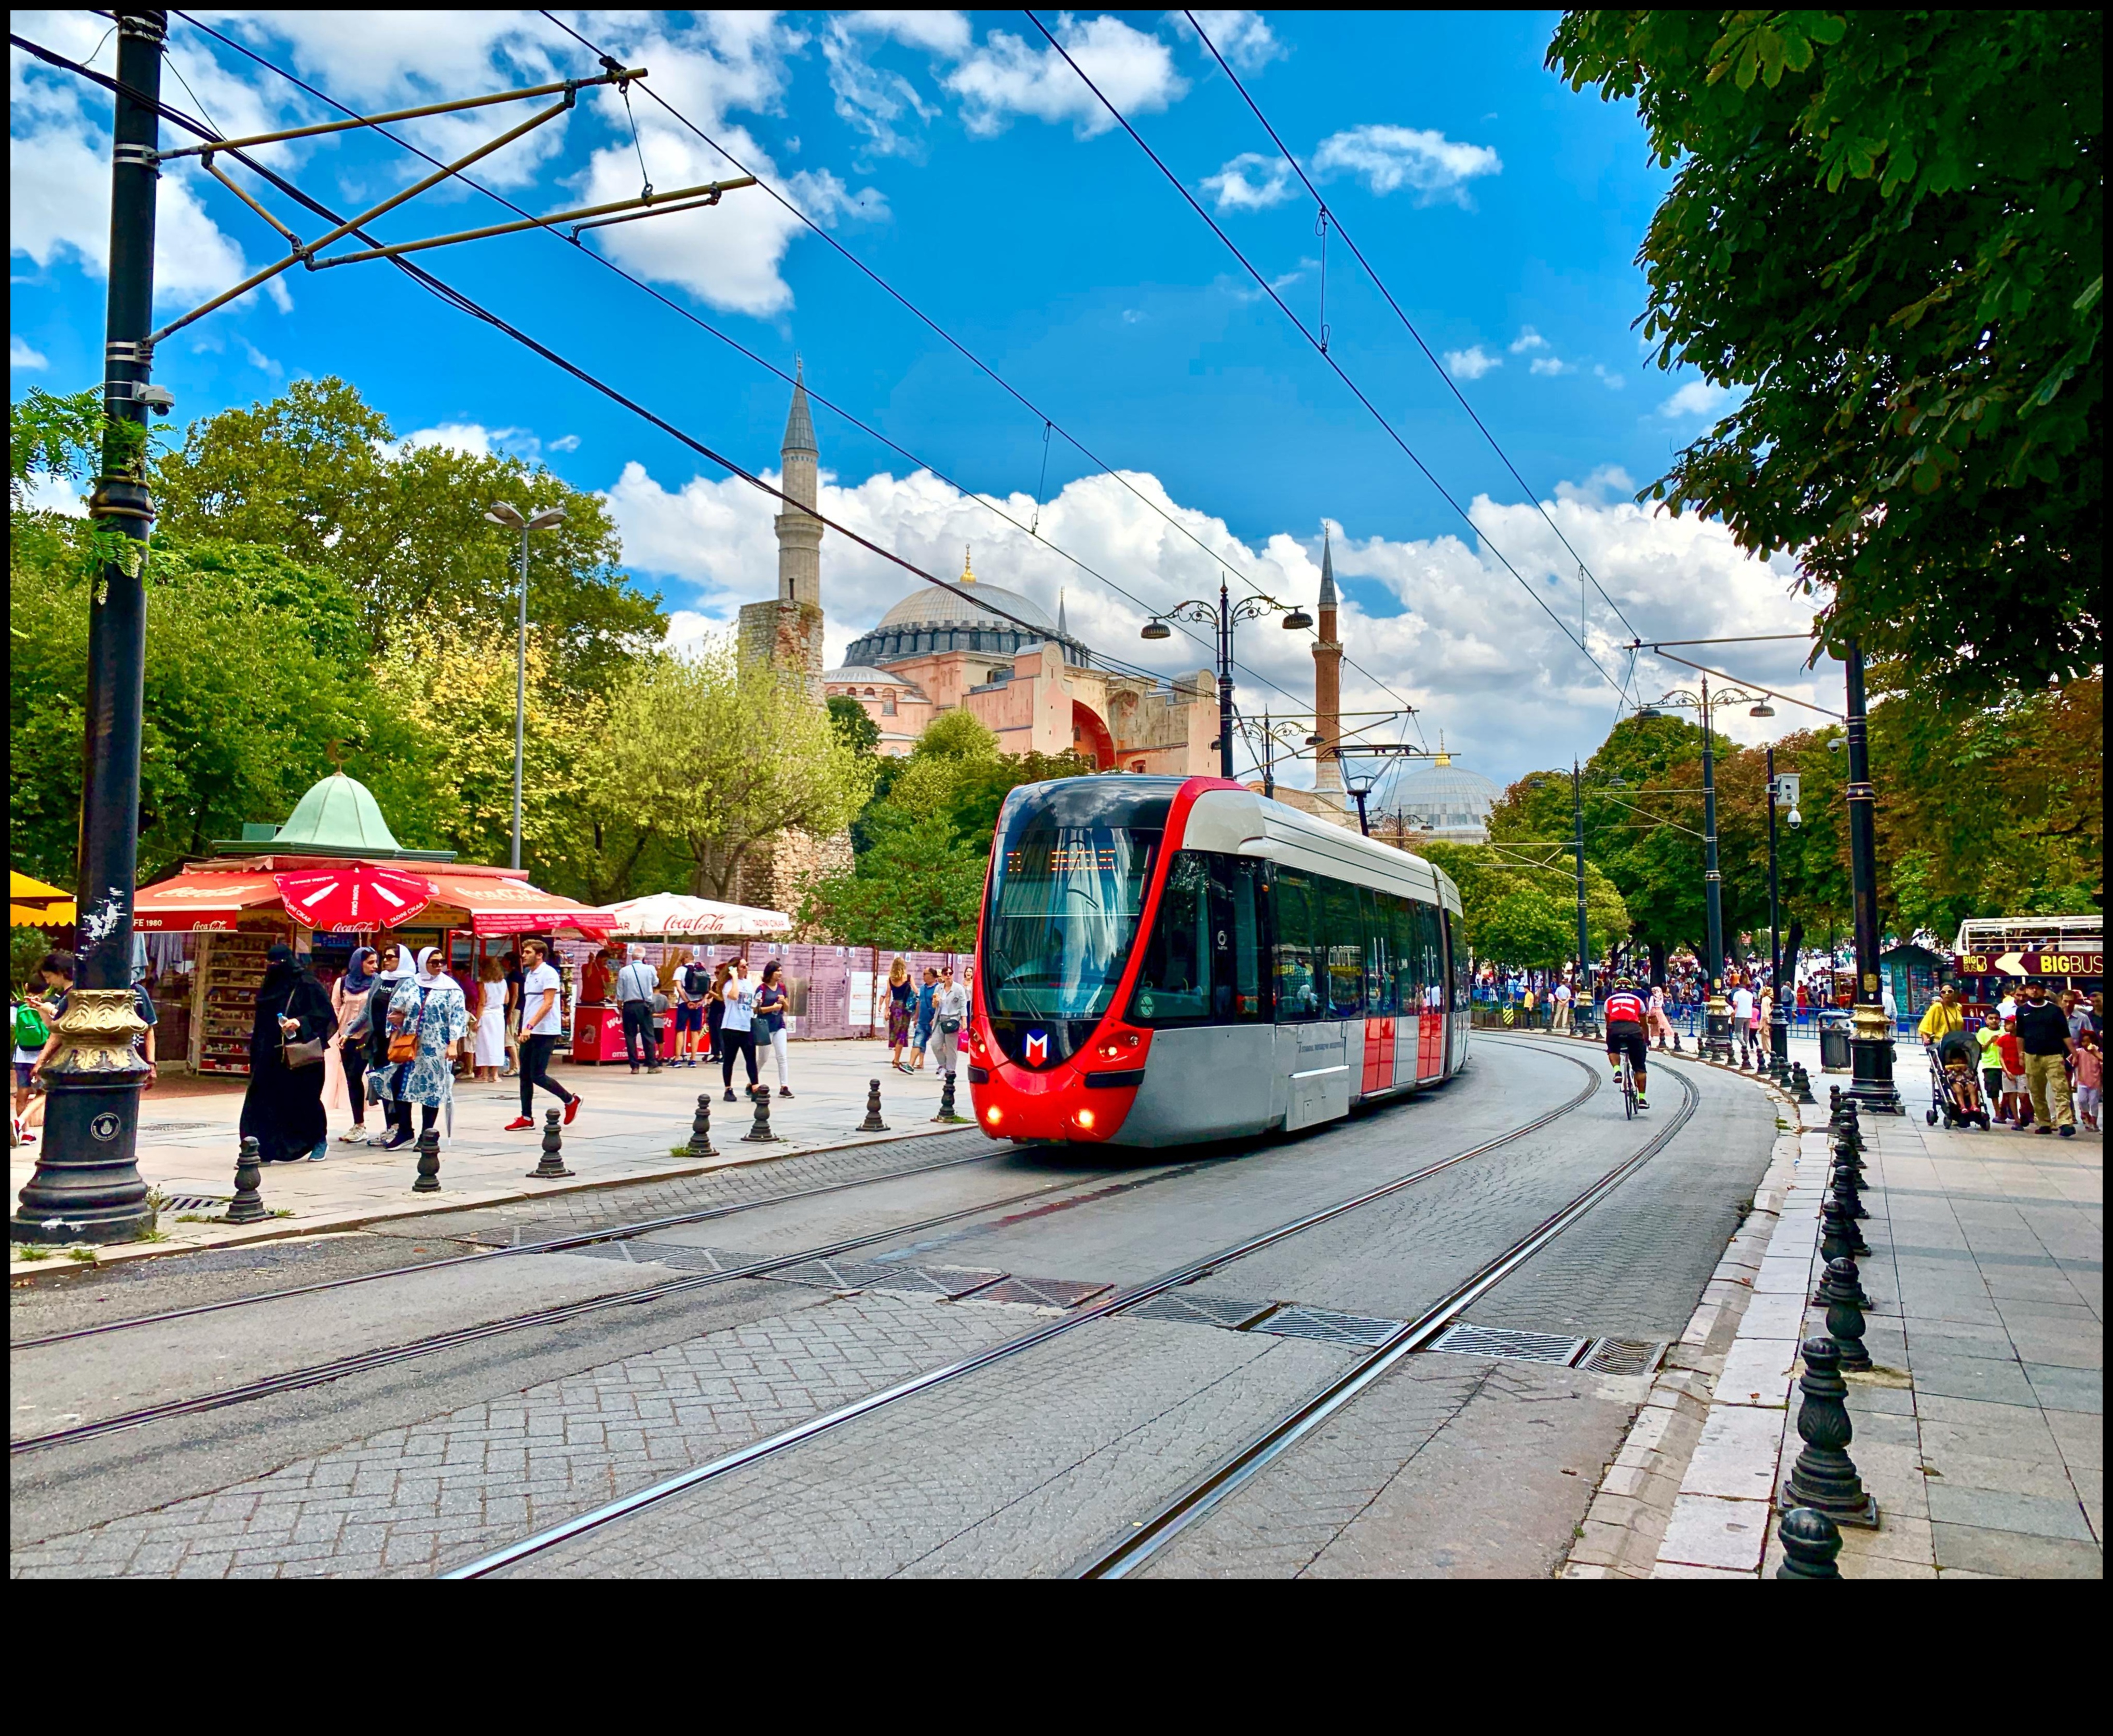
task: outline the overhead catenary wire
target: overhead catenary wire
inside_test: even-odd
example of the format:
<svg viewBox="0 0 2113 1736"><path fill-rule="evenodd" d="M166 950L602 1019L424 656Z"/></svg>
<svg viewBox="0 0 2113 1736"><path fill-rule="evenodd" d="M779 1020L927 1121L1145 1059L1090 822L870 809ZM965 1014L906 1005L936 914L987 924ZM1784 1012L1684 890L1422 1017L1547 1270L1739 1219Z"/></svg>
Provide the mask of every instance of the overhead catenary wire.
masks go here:
<svg viewBox="0 0 2113 1736"><path fill-rule="evenodd" d="M1073 448L1255 595L1266 595L1250 576L1234 566L1190 529L1046 412L817 222L802 208L674 107L646 81L641 88L673 118L714 152L752 179L792 216L1034 417L1063 435ZM1412 716L1418 716L1418 709L1390 685L1346 654L1344 661ZM560 17L545 10L541 15L600 59L606 57L604 50Z"/></svg>
<svg viewBox="0 0 2113 1736"><path fill-rule="evenodd" d="M1272 302L1312 346L1449 506L1468 526L1602 679L1619 693L1625 690L1517 569L1509 558L1454 496L1362 388L1283 299L1276 288L1250 260L1047 28L1031 9L1025 13L1049 44Z"/></svg>
<svg viewBox="0 0 2113 1736"><path fill-rule="evenodd" d="M1034 523L1027 526L986 495L951 476L946 471L904 446L809 385L810 399L910 463L929 473L1148 615L1157 613L1145 600L1038 531L1038 506ZM731 349L792 385L793 376L611 259L582 244L577 231L564 235L555 226L545 226L548 231ZM179 10L176 16L322 103L349 116L355 111L247 46ZM518 216L530 216L525 208L460 170L454 177ZM371 130L428 163L444 167L440 159L378 124ZM1235 660L1234 669L1294 701L1297 696L1259 671ZM1184 636L1207 654L1214 648L1184 624L1175 622ZM1139 668L1097 651L1102 662L1120 673ZM1045 434L1043 478L1046 485L1047 437Z"/></svg>
<svg viewBox="0 0 2113 1736"><path fill-rule="evenodd" d="M795 511L805 514L890 563L1034 635L1045 631L934 573L791 496L487 308L421 266L394 254L387 261L436 298L495 329L594 390L643 419L698 455ZM71 71L148 108L200 139L224 148L222 153L240 162L303 209L334 224L344 223L344 217L240 148L226 147L223 136L194 116L11 31L10 43L59 69ZM1166 678L1157 672L1107 658L1110 666L1157 684ZM371 236L357 229L349 233L370 245L379 245Z"/></svg>
<svg viewBox="0 0 2113 1736"><path fill-rule="evenodd" d="M1577 564L1580 572L1634 636L1637 631L1615 598L1604 587L1547 510L1537 490L1527 482L1506 451L1403 308L1391 290L1344 226L1339 213L1330 206L1192 11L1185 10L1183 15L1319 207L1323 221L1330 224L1454 398Z"/></svg>

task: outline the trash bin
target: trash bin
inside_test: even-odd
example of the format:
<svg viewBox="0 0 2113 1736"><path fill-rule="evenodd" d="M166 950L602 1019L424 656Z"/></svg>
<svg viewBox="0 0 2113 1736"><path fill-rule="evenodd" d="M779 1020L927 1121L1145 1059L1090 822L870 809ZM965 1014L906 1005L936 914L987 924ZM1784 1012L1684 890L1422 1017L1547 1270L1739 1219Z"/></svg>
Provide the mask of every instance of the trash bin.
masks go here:
<svg viewBox="0 0 2113 1736"><path fill-rule="evenodd" d="M1822 1012L1819 1019L1821 1068L1823 1072L1846 1072L1851 1069L1851 1015L1843 1011Z"/></svg>

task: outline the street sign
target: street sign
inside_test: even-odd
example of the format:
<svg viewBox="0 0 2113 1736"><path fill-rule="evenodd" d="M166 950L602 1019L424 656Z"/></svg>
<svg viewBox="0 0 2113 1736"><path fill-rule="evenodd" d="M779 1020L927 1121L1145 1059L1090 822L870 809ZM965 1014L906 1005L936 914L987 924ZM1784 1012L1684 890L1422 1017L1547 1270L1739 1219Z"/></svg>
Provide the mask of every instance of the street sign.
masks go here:
<svg viewBox="0 0 2113 1736"><path fill-rule="evenodd" d="M1801 785L1801 774L1790 773L1778 773L1773 780L1773 792L1774 804L1778 809L1791 809L1798 807Z"/></svg>
<svg viewBox="0 0 2113 1736"><path fill-rule="evenodd" d="M1999 975L2006 977L2102 977L2102 948L2087 950L2010 950L1998 954L1961 954L1957 959L1957 973L1961 976Z"/></svg>

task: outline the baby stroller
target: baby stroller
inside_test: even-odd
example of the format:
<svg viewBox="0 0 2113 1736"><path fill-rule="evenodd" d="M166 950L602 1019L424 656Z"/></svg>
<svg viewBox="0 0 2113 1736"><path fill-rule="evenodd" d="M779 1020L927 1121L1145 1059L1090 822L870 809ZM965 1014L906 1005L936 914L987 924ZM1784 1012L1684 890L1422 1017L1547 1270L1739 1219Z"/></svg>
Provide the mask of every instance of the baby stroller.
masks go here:
<svg viewBox="0 0 2113 1736"><path fill-rule="evenodd" d="M1927 1123L1935 1127L1941 1119L1947 1129L1977 1126L1983 1131L1991 1129L1992 1121L1983 1097L1976 1066L1956 1054L1948 1060L1942 1048L1928 1050L1933 1096L1932 1106L1926 1113Z"/></svg>

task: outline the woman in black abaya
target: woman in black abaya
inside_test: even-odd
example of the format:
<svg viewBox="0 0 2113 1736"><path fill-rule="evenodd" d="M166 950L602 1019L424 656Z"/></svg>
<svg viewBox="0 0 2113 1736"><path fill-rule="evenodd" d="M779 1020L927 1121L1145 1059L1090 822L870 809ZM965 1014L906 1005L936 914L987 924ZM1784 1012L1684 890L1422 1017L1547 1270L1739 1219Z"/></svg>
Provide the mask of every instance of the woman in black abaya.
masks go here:
<svg viewBox="0 0 2113 1736"><path fill-rule="evenodd" d="M322 1098L326 1071L320 1061L299 1068L285 1065L283 1045L328 1037L335 1024L328 996L285 945L270 948L267 971L258 989L249 1048L250 1078L240 1119L240 1135L257 1137L263 1162L319 1160L327 1155L327 1120Z"/></svg>

